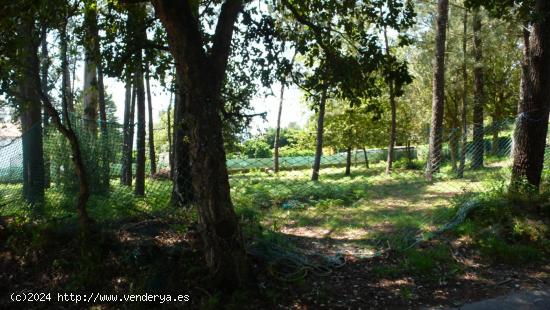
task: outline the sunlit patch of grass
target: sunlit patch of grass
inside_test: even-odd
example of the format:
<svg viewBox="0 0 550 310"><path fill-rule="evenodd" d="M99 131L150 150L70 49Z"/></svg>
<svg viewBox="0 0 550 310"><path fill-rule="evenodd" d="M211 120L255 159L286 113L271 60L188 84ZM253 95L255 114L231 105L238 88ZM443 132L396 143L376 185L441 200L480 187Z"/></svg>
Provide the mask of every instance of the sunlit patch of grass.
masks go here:
<svg viewBox="0 0 550 310"><path fill-rule="evenodd" d="M305 234L319 238L363 240L370 244L382 244L396 249L409 247L422 233L431 231L450 220L455 213L455 198L468 193L479 193L503 179L503 171L507 170L496 162L496 166L474 171L467 170L463 179L457 179L456 174L446 165L432 182L427 181L422 170L395 169L391 175L384 174L384 163L372 164L370 170L363 167L354 168L351 177L344 177L342 168L328 168L322 169L320 182L309 181L309 170L284 171L278 174L270 174L263 172L255 172L250 175L236 175L231 178L232 192L235 205L239 214L253 214L263 226L293 234Z"/></svg>

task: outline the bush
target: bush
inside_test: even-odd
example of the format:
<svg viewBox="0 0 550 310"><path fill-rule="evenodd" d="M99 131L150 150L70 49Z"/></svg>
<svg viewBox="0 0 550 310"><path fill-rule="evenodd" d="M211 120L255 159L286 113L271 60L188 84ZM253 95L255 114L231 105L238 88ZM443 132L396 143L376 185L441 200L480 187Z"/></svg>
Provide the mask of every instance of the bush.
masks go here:
<svg viewBox="0 0 550 310"><path fill-rule="evenodd" d="M272 157L271 146L265 142L260 140L253 139L245 142L242 147L242 153L248 158L268 158Z"/></svg>

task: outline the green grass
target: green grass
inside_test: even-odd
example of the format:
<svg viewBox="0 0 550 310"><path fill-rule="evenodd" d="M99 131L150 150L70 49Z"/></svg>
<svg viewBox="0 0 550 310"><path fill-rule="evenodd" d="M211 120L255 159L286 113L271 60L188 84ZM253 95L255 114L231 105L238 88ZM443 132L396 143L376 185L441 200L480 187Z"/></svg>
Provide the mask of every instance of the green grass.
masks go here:
<svg viewBox="0 0 550 310"><path fill-rule="evenodd" d="M327 241L350 253L374 254L379 249L405 250L421 235L432 231L448 221L455 213L462 200L481 193L490 193L505 187L509 178L509 159L493 157L487 159L486 168L475 171L467 170L463 179L457 179L449 164L443 166L433 182L427 182L418 162L414 165L398 164L390 177L384 173L384 162L373 163L369 170L362 166L353 167L351 176L345 176L342 167L322 168L320 182L310 182L310 169L288 170L277 174L255 171L230 174L231 194L237 213L249 234L259 234L254 227L261 226L263 232L272 231L271 236L292 236L308 240ZM169 203L171 188L170 181L147 179L146 194L143 198L135 198L131 188L119 185L118 179L112 181L109 195L92 195L88 204L88 212L97 221L113 221L145 213L162 213L169 214L175 212ZM0 215L14 215L23 217L44 218L74 216L76 194L63 191L54 185L47 190L45 204L40 208L32 208L17 200L0 209ZM504 203L502 195L496 194L487 203L495 208L484 208L485 218L498 222L501 210L497 208ZM21 185L5 184L0 186L0 200L20 196ZM481 223L466 222L458 228L457 233L464 235L474 235ZM483 248L506 254L499 241L487 241ZM529 225L516 224L517 236L535 233L528 231ZM418 268L422 271L422 262L418 262ZM193 218L195 212L189 212ZM414 254L411 261L414 266Z"/></svg>

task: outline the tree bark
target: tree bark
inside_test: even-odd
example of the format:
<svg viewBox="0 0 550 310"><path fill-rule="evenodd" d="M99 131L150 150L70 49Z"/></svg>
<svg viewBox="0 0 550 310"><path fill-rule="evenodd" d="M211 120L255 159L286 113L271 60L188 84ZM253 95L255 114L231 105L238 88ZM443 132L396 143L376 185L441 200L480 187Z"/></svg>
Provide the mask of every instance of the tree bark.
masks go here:
<svg viewBox="0 0 550 310"><path fill-rule="evenodd" d="M426 178L431 181L434 173L438 171L440 167L441 161L443 124L445 93L444 89L445 85L445 55L446 33L448 17L448 0L438 0L436 28L436 49L434 66L433 85L432 117L429 144L429 152L426 170Z"/></svg>
<svg viewBox="0 0 550 310"><path fill-rule="evenodd" d="M394 89L394 83L392 79L388 79L389 99L391 111L390 139L388 149L387 160L386 173L391 174L394 157L394 149L396 141L396 105ZM383 31L386 53L389 58L390 52L387 34L387 29L384 25ZM390 73L392 68L389 68Z"/></svg>
<svg viewBox="0 0 550 310"><path fill-rule="evenodd" d="M174 92L172 89L170 100L167 111L167 129L168 151L168 157L170 172L170 179L173 180L174 170L174 164L173 149L172 136L171 129L173 125L171 120L172 108L172 97Z"/></svg>
<svg viewBox="0 0 550 310"><path fill-rule="evenodd" d="M533 188L538 189L540 184L547 138L549 112L548 107L548 100L550 96L550 2L543 0L537 0L535 6L535 14L541 18L533 23L529 44L525 45L527 58L524 73L524 82L523 99L520 103L518 110L519 114L517 121L515 133L515 145L512 175L511 190L516 191L520 189L523 181Z"/></svg>
<svg viewBox="0 0 550 310"><path fill-rule="evenodd" d="M123 145L122 150L121 173L121 184L125 185L129 185L127 177L128 175L127 171L130 164L128 161L128 153L130 134L130 128L132 120L130 119L132 99L132 92L131 73L127 71L125 80L125 103L123 123Z"/></svg>
<svg viewBox="0 0 550 310"><path fill-rule="evenodd" d="M53 123L56 127L69 141L71 147L72 155L76 173L79 181L79 193L77 205L78 218L82 228L87 229L90 222L86 209L86 203L89 197L89 191L84 164L83 162L77 137L70 124L70 120L67 116L69 111L64 111L67 122L67 127L62 124L61 119L47 95L42 90L41 80L39 74L40 66L38 56L38 44L33 43L33 36L34 20L28 20L24 22L26 25L23 35L27 40L25 50L26 64L25 79L28 83L29 90L28 94L32 94L32 98L38 102L39 106L35 110L40 111L40 101L43 103L46 110L50 116ZM39 151L35 146L33 151Z"/></svg>
<svg viewBox="0 0 550 310"><path fill-rule="evenodd" d="M274 162L274 173L278 173L279 171L279 142L280 138L281 122L282 111L284 99L285 79L281 80L280 98L278 112L276 129L274 143L274 156L273 154Z"/></svg>
<svg viewBox="0 0 550 310"><path fill-rule="evenodd" d="M189 98L186 90L182 86L181 79L177 77L174 111L173 150L173 166L174 170L173 177L172 202L173 206L182 207L189 206L193 199L192 170L191 172L190 158L189 127L185 120L185 108Z"/></svg>
<svg viewBox="0 0 550 310"><path fill-rule="evenodd" d="M321 93L321 97L319 103L319 107L317 125L316 146L316 150L314 159L312 175L311 180L314 181L318 181L321 162L323 143L324 121L327 92L325 88Z"/></svg>
<svg viewBox="0 0 550 310"><path fill-rule="evenodd" d="M345 174L346 176L350 176L351 174L351 164L352 154L351 156L352 147L350 146L348 146L346 150L346 165Z"/></svg>
<svg viewBox="0 0 550 310"><path fill-rule="evenodd" d="M145 192L145 170L146 160L145 156L146 152L146 148L145 143L146 137L145 118L146 120L145 99L145 93L143 69L141 62L142 60L142 53L140 49L137 56L136 81L135 79L137 96L137 121L136 158L135 196L144 196Z"/></svg>
<svg viewBox="0 0 550 310"><path fill-rule="evenodd" d="M468 108L467 89L468 80L467 67L467 37L468 15L468 11L464 9L463 26L463 35L462 50L463 54L462 69L463 86L462 93L462 107L461 111L462 133L462 137L460 153L460 161L457 173L457 178L463 178L465 166L467 150L467 137L468 133L467 120L467 112Z"/></svg>
<svg viewBox="0 0 550 310"><path fill-rule="evenodd" d="M473 118L473 144L472 165L472 169L479 169L483 167L484 155L484 127L483 123L484 119L484 106L485 102L484 85L483 59L481 34L482 24L481 17L479 13L479 9L475 9L473 16L474 53L475 60L474 71L474 95Z"/></svg>
<svg viewBox="0 0 550 310"><path fill-rule="evenodd" d="M49 90L50 90L48 78L50 63L47 41L47 29L44 24L41 28L41 56L42 60L41 67L41 80L42 92L47 96L49 96ZM51 168L50 153L48 152L44 152L44 188L50 188L51 182L51 174L50 172ZM48 114L44 108L43 119L43 138L47 139L48 134L49 120Z"/></svg>
<svg viewBox="0 0 550 310"><path fill-rule="evenodd" d="M19 53L22 55L22 70L18 84L18 102L19 106L22 131L23 167L23 195L26 201L32 205L43 203L45 182L42 122L42 112L40 99L36 94L41 91L39 72L40 63L37 55L39 42L34 36L35 28L35 22L29 18L25 18L20 21L19 30L23 43Z"/></svg>
<svg viewBox="0 0 550 310"><path fill-rule="evenodd" d="M72 95L72 91L70 75L68 55L67 23L68 17L66 17L67 19L61 27L60 32L60 46L61 60L62 82L62 107L63 111L67 111L67 115L74 113L74 107ZM64 115L63 117L65 122L67 121L67 117Z"/></svg>
<svg viewBox="0 0 550 310"><path fill-rule="evenodd" d="M147 93L148 111L148 130L149 150L150 166L150 170L151 175L156 174L157 170L156 156L155 152L154 135L153 111L152 104L152 99L150 87L150 81L149 70L146 70L146 89Z"/></svg>
<svg viewBox="0 0 550 310"><path fill-rule="evenodd" d="M363 147L364 156L366 168L369 169L369 163L368 154L366 148Z"/></svg>
<svg viewBox="0 0 550 310"><path fill-rule="evenodd" d="M502 89L499 93L497 103L496 101L495 105L492 118L492 136L491 151L492 155L497 156L501 155L499 139L499 135L501 127L502 115L502 106L504 103L504 95Z"/></svg>
<svg viewBox="0 0 550 310"><path fill-rule="evenodd" d="M200 29L200 22L188 2L164 0L152 0L157 15L166 29L171 52L175 60L177 73L187 93L184 118L189 130L190 152L193 192L197 206L199 222L205 253L205 258L215 285L231 289L245 285L248 281L250 276L241 230L231 201L229 183L223 139L220 113L223 106L221 92L231 48L230 45L236 20L243 6L243 0L226 0L221 7L209 54L204 52L204 43Z"/></svg>
<svg viewBox="0 0 550 310"><path fill-rule="evenodd" d="M86 0L85 4L84 21L85 30L84 43L85 56L84 75L83 96L84 122L85 127L94 138L97 134L97 128L98 110L99 98L97 72L97 66L99 51L97 15L97 4L96 0Z"/></svg>

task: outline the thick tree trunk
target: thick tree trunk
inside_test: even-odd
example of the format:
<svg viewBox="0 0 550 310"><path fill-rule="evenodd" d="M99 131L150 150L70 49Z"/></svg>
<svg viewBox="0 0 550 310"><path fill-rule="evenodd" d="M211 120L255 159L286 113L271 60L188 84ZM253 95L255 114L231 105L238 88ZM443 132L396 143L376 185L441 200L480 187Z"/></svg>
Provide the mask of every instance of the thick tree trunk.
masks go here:
<svg viewBox="0 0 550 310"><path fill-rule="evenodd" d="M314 159L312 175L311 180L314 181L319 181L319 172L320 170L323 144L324 122L326 101L327 93L326 89L324 89L321 94L321 99L320 97L319 105L317 125L316 146L316 150Z"/></svg>
<svg viewBox="0 0 550 310"><path fill-rule="evenodd" d="M473 142L472 165L472 169L479 169L483 167L484 155L484 127L483 123L484 119L484 106L485 102L484 85L483 61L481 32L482 24L481 17L478 10L475 10L473 17L474 52L475 59L474 72L474 95L473 118Z"/></svg>
<svg viewBox="0 0 550 310"><path fill-rule="evenodd" d="M185 108L188 103L189 97L187 93L181 84L181 79L177 78L174 111L173 149L173 166L174 170L173 177L172 202L173 206L182 207L189 206L193 199L193 190L190 160L189 129L185 119Z"/></svg>
<svg viewBox="0 0 550 310"><path fill-rule="evenodd" d="M448 17L448 0L438 0L438 9L436 25L436 49L434 66L433 85L433 91L432 114L431 126L429 142L429 152L426 170L426 176L428 180L432 180L434 174L440 168L441 160L443 127L444 106L445 94L444 90L445 84L445 55L446 33Z"/></svg>
<svg viewBox="0 0 550 310"><path fill-rule="evenodd" d="M152 99L150 87L150 80L149 71L147 68L146 73L146 89L147 93L148 111L148 137L149 147L150 171L151 175L156 174L157 170L156 156L155 152L154 135L153 111L152 104Z"/></svg>
<svg viewBox="0 0 550 310"><path fill-rule="evenodd" d="M205 53L198 21L194 10L184 1L153 0L153 4L157 15L166 29L171 52L176 62L177 74L187 92L184 119L189 132L193 193L197 206L200 229L205 252L205 258L216 285L231 289L244 285L248 282L250 275L241 229L231 201L229 183L224 146L220 113L223 106L221 91L225 76L235 22L243 6L243 2L239 0L229 0L222 3L210 53Z"/></svg>
<svg viewBox="0 0 550 310"><path fill-rule="evenodd" d="M281 124L282 108L283 108L284 96L285 82L284 78L281 82L280 97L278 112L276 129L274 143L274 153L273 157L274 159L273 168L275 173L279 173L279 148Z"/></svg>
<svg viewBox="0 0 550 310"><path fill-rule="evenodd" d="M517 121L515 133L515 145L511 188L512 192L519 190L521 182L525 181L532 187L538 189L540 184L546 146L549 113L548 100L550 95L550 3L545 0L536 0L535 11L541 19L533 23L529 44L525 45L527 58L523 77L524 81L523 99L518 108L519 115Z"/></svg>
<svg viewBox="0 0 550 310"><path fill-rule="evenodd" d="M70 120L67 118L68 127L63 126L59 115L53 106L48 96L42 90L41 80L39 74L40 66L38 56L38 44L34 44L33 39L33 35L34 21L28 19L25 23L23 37L27 38L25 50L26 60L25 81L27 82L28 92L33 100L37 100L38 106L34 111L40 113L40 99L51 118L53 123L56 127L70 142L75 169L80 185L77 208L79 220L85 230L88 226L90 220L86 211L86 203L89 197L89 193L85 170L78 142L76 135L70 126ZM33 146L33 151L41 152L36 146ZM37 181L39 181L39 176L35 174ZM41 174L43 179L43 166ZM43 146L40 141L40 148ZM69 113L65 111L66 116Z"/></svg>
<svg viewBox="0 0 550 310"><path fill-rule="evenodd" d="M45 183L42 120L41 114L42 110L40 101L36 94L41 91L40 87L38 49L39 41L34 37L35 25L35 21L28 19L20 20L19 30L23 43L20 52L23 58L22 63L23 67L18 84L18 103L20 111L20 115L22 131L23 167L23 195L26 201L31 205L43 203L44 198L44 189Z"/></svg>
<svg viewBox="0 0 550 310"><path fill-rule="evenodd" d="M352 147L350 146L348 146L346 150L346 165L345 174L346 176L350 176L351 174L351 165L352 153L351 155Z"/></svg>
<svg viewBox="0 0 550 310"><path fill-rule="evenodd" d="M466 160L467 148L467 137L468 133L467 120L467 111L468 107L467 88L468 81L467 66L467 41L468 11L464 9L463 26L463 39L462 50L463 54L462 67L462 76L463 80L462 99L461 118L462 128L460 154L460 161L457 173L457 178L463 178Z"/></svg>

